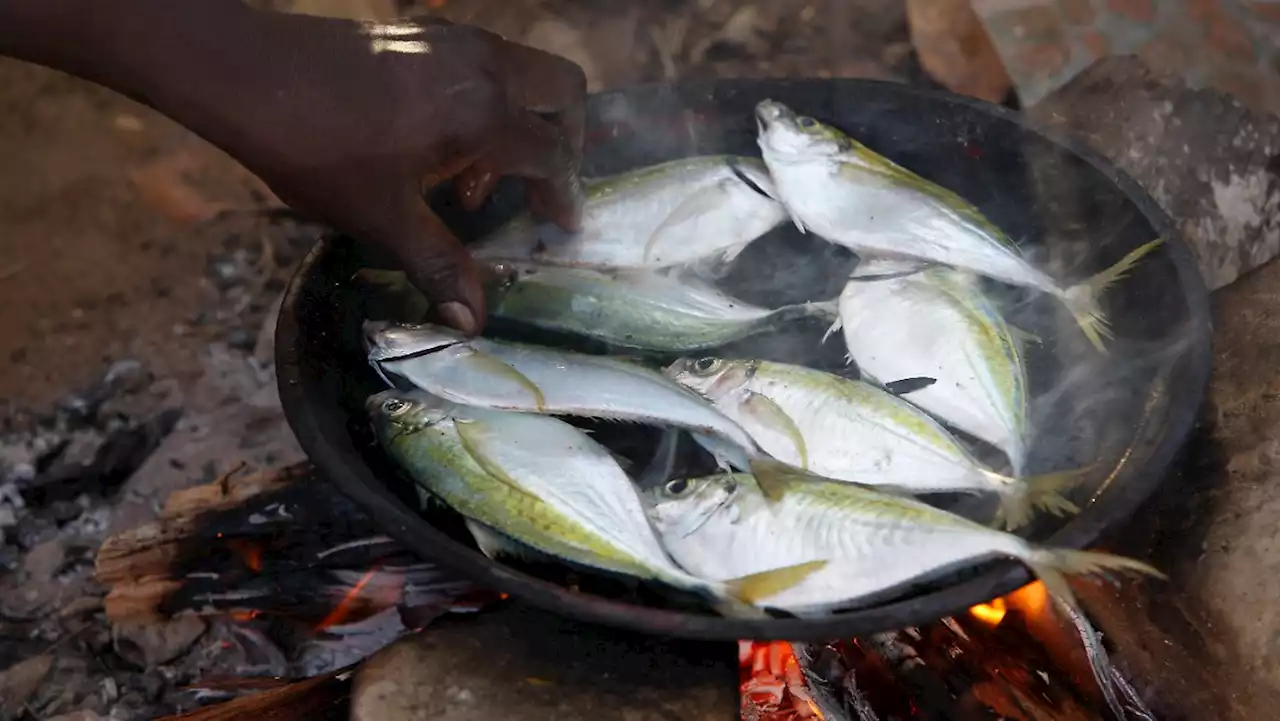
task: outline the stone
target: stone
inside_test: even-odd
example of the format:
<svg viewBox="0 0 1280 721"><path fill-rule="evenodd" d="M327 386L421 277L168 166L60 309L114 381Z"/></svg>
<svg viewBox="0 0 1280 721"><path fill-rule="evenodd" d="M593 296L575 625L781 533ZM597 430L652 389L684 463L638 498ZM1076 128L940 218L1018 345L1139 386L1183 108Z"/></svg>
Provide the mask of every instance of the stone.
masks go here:
<svg viewBox="0 0 1280 721"><path fill-rule="evenodd" d="M668 641L589 626L510 602L476 615L446 616L424 631L401 639L365 662L353 680L351 721L470 721L474 719L513 719L574 721L605 718L632 721L668 721L672 719L736 719L739 707L736 645Z"/></svg>
<svg viewBox="0 0 1280 721"><path fill-rule="evenodd" d="M185 614L163 621L113 627L113 641L116 652L124 659L141 668L148 669L171 662L186 652L206 631L207 625L203 619L193 614Z"/></svg>
<svg viewBox="0 0 1280 721"><path fill-rule="evenodd" d="M907 0L907 16L911 39L922 67L937 81L954 92L996 102L1003 100L1012 86L1012 82L984 27L967 0Z"/></svg>
<svg viewBox="0 0 1280 721"><path fill-rule="evenodd" d="M1211 89L1189 89L1179 78L1154 72L1135 56L1102 59L1028 112L1030 119L1052 131L1078 137L1130 175L1168 213L1197 256L1204 280L1211 289L1219 288L1280 254L1280 124L1280 118L1252 111L1227 94ZM1046 187L1065 203L1062 212L1084 213L1086 209L1069 207L1069 189L1057 187L1052 178L1045 176Z"/></svg>
<svg viewBox="0 0 1280 721"><path fill-rule="evenodd" d="M109 721L108 719L91 710L78 710L47 719L45 721Z"/></svg>
<svg viewBox="0 0 1280 721"><path fill-rule="evenodd" d="M0 721L6 721L22 716L28 700L37 690L54 665L54 656L47 654L41 654L21 661L0 673Z"/></svg>

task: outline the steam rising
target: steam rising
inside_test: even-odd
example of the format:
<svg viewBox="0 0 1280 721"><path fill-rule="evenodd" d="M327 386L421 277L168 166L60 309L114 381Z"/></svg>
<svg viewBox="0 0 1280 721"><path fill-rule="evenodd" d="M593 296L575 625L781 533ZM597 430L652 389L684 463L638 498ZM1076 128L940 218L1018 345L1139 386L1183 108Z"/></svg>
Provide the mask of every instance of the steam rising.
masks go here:
<svg viewBox="0 0 1280 721"><path fill-rule="evenodd" d="M1101 299L1114 324L1108 355L1099 353L1086 339L1061 303L1052 297L991 282L983 286L1012 324L1041 338L1042 344L1027 344L1029 393L1027 474L1093 467L1088 481L1069 496L1083 508L1111 483L1123 483L1159 449L1173 418L1175 394L1200 391L1171 387L1170 380L1207 339L1180 296L1170 249L1161 248ZM1020 163L1033 182L991 159L997 148L990 146L983 161L956 156L956 138L934 128L890 143L880 122L880 138L858 137L871 148L974 202L1012 238L1023 240L1023 256L1059 280L1085 277L1157 235L1152 225L1103 173L1029 133L1024 147L1009 147L1012 128L987 119L989 137L981 142L1005 144L998 151ZM584 171L588 177L607 175L688 156L725 153L758 157L755 122L746 99L733 101L734 114L699 113L682 104L670 89L647 94L610 94L598 99L597 123L589 130ZM789 221L751 243L724 277L709 280L726 293L767 308L837 298L859 259L850 251L799 230ZM794 363L856 378L858 368L847 363L839 333L821 343L827 323L813 318L698 355ZM673 443L671 437L634 432L644 448L614 449L636 461L648 484L710 468L691 442ZM523 341L621 355L636 353L491 323L491 334ZM987 515L989 499L965 497L940 505L967 515ZM1007 468L1002 454L958 432L984 462ZM1049 517L1029 526L1027 535L1044 538L1066 521ZM654 353L643 359L656 368L671 363L676 357ZM848 118L832 124L858 136L859 127ZM648 98L643 109L633 104L633 97Z"/></svg>

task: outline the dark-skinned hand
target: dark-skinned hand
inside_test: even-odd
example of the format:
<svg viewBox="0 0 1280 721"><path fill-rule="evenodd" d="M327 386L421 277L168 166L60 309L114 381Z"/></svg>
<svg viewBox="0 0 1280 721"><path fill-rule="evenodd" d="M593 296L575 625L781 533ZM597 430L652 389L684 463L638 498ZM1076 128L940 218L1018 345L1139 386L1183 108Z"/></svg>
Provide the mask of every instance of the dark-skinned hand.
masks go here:
<svg viewBox="0 0 1280 721"><path fill-rule="evenodd" d="M577 174L583 138L585 79L580 68L566 59L508 41L482 29L434 19L380 24L251 10L236 0L114 0L6 0L0 3L0 54L38 62L100 83L149 105L205 137L261 177L280 198L298 210L384 251L434 304L440 320L468 333L481 331L486 312L480 276L467 251L422 200L427 189L452 179L465 209L477 210L502 175L525 178L532 212L575 230L580 192Z"/></svg>
<svg viewBox="0 0 1280 721"><path fill-rule="evenodd" d="M475 211L503 174L527 178L527 195L533 212L573 230L580 193L577 172L582 144L585 79L580 67L559 57L507 41L481 29L439 21L378 26L275 15L269 28L277 47L287 48L291 66L302 68L277 96L265 91L243 131L251 135L237 156L288 204L388 253L437 307L441 320L468 333L479 331L486 313L480 276L467 251L422 200L425 190L454 178L463 207Z"/></svg>

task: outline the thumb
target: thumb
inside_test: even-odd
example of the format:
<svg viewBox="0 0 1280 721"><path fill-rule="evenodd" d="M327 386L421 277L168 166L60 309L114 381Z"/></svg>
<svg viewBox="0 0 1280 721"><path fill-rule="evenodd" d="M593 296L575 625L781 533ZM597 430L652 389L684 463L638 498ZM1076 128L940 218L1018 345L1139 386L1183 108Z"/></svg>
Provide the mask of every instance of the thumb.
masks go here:
<svg viewBox="0 0 1280 721"><path fill-rule="evenodd" d="M419 197L413 196L405 202L398 220L384 236L382 245L413 285L427 297L440 321L467 334L477 334L483 329L486 312L485 299L479 271L472 258L453 234Z"/></svg>

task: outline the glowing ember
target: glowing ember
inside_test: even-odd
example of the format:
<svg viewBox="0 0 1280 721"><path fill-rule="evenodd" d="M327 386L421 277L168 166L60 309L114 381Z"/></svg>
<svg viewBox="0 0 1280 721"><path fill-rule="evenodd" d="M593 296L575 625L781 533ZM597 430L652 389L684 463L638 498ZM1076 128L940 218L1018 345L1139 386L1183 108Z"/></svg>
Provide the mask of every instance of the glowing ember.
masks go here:
<svg viewBox="0 0 1280 721"><path fill-rule="evenodd" d="M315 627L318 631L343 623L351 616L353 608L364 589L377 572L376 566L365 573L360 579L325 618Z"/></svg>
<svg viewBox="0 0 1280 721"><path fill-rule="evenodd" d="M792 721L796 719L823 719L822 715L808 692L803 672L790 644L778 641L772 642L739 641L739 654L741 685L740 690L744 705L749 704L753 707L753 718L763 721Z"/></svg>
<svg viewBox="0 0 1280 721"><path fill-rule="evenodd" d="M263 566L263 552L261 546L246 539L234 538L227 541L228 548L251 570L255 573L261 573Z"/></svg>

